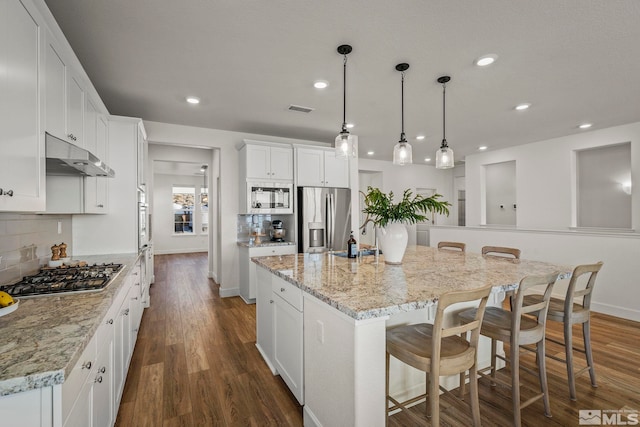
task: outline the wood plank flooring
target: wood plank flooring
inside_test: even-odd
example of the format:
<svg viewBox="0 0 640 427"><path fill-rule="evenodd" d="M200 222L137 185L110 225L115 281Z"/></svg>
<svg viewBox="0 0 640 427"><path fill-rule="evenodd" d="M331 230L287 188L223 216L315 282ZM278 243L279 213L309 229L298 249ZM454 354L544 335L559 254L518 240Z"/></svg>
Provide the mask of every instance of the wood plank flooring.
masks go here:
<svg viewBox="0 0 640 427"><path fill-rule="evenodd" d="M117 427L290 426L302 426L302 410L280 378L272 375L255 347L255 305L247 305L238 297L220 299L217 284L207 277L207 253L155 256L155 282L151 288L151 307L145 310L116 422ZM565 365L547 358L548 379L550 387L552 418L545 418L540 400L522 411L523 426L578 426L578 410L614 410L621 409L640 410L640 323L593 313L592 322L592 340L599 388L592 388L587 374L577 378L577 402L569 401ZM488 382L480 380L480 391L482 424L486 426L511 426L512 418L510 395L507 389L490 387ZM472 425L468 408L445 396L441 400L441 425L456 426ZM389 426L414 426L414 422L401 413L390 418ZM537 391L537 379L523 372L520 382ZM561 340L562 326L549 321L548 334ZM522 365L535 367L534 355L524 354ZM563 348L549 342L547 351L562 354ZM425 414L425 406L424 402L412 408L416 413ZM579 344L582 331L576 327L574 337ZM585 366L578 354L576 366ZM523 400L534 393L523 391ZM500 373L508 379L508 369Z"/></svg>

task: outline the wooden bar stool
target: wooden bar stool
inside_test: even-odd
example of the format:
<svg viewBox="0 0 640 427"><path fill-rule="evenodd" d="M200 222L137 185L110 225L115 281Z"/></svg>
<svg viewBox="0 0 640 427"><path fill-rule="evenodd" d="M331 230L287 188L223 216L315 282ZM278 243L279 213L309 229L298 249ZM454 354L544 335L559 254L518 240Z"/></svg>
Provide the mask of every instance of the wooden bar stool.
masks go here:
<svg viewBox="0 0 640 427"><path fill-rule="evenodd" d="M491 338L491 366L478 371L479 375L486 376L486 371L490 372L491 384L499 383L511 388L513 410L514 416L514 426L521 427L521 410L542 397L546 416L551 417L550 409L545 360L545 325L551 292L559 274L555 272L544 276L529 276L522 279L513 299L513 310L509 311L498 307L487 307L482 324L480 334ZM541 393L521 403L520 394L520 365L519 361L520 345L536 344L536 349L538 370L537 375L540 383ZM496 378L496 361L498 357L511 365L511 384ZM544 295L540 300L529 306L524 303L524 297L526 290L536 286L545 286ZM498 340L509 343L511 356L507 359L497 354L496 345ZM477 316L476 309L469 309L460 313L459 317L462 322L473 322ZM522 369L535 375L535 372L523 367ZM461 388L464 388L464 379L461 375Z"/></svg>
<svg viewBox="0 0 640 427"><path fill-rule="evenodd" d="M463 252L465 252L466 246L466 244L461 242L452 242L442 241L437 244L438 249L445 248L458 249L462 251Z"/></svg>
<svg viewBox="0 0 640 427"><path fill-rule="evenodd" d="M393 406L387 408L387 424L388 422L388 413L397 409L407 410L407 405L418 401L428 396L430 401L427 405L427 413L431 412L431 425L439 426L439 390L450 393L439 385L439 377L457 374L470 370L471 378L477 378L477 347L482 319L491 289L490 285L478 290L449 292L439 297L434 324L417 324L397 326L388 330L386 336L386 392L387 400L392 402ZM398 401L389 395L389 365L391 356L409 365L426 373L426 393L403 402ZM475 317L466 324L447 327L443 326L445 309L455 303L473 301L480 300L479 306L475 311ZM476 380L470 382L471 392L471 409L474 426L480 426L479 396ZM471 332L471 339L468 341L459 335ZM424 421L408 410L410 416L421 422Z"/></svg>
<svg viewBox="0 0 640 427"><path fill-rule="evenodd" d="M483 246L482 249L482 255L486 255L501 254L498 256L507 255L511 255L516 259L520 259L521 250L514 248L507 247L491 246Z"/></svg>
<svg viewBox="0 0 640 427"><path fill-rule="evenodd" d="M564 323L564 342L547 337L547 340L564 346L566 358L562 359L553 355L546 356L566 364L570 396L570 400L577 400L576 393L575 378L589 370L591 386L597 387L595 371L592 354L590 335L590 308L591 298L597 275L604 263L599 262L595 264L577 266L573 271L567 290L565 299L551 298L547 316L548 320ZM576 324L582 324L584 349L573 347L573 332L572 326ZM586 355L587 366L576 373L573 367L573 349ZM525 302L532 303L542 298L537 295L529 295L525 297ZM588 274L587 282L583 287L578 285L580 277ZM575 298L581 298L577 303Z"/></svg>

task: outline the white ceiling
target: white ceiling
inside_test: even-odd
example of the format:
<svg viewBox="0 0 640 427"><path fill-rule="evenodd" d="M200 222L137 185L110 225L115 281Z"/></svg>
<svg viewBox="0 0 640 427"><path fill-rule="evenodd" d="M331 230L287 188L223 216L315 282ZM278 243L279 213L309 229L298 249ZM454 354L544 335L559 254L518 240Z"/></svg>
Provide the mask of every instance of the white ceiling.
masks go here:
<svg viewBox="0 0 640 427"><path fill-rule="evenodd" d="M405 79L405 131L414 148L414 163L432 157L442 138L442 87L435 80L444 73L453 77L447 88L447 139L459 160L486 144L492 149L577 133L580 122L594 122L594 129L640 121L640 1L636 0L407 0L392 2L385 0L271 0L135 0L45 0L111 113L139 117L147 120L327 142L332 142L342 123L342 58L335 49L346 42L354 47L348 61L347 121L357 124L352 132L360 137L359 157L374 149L376 158L388 160L400 134L400 74L394 66L402 61L411 64ZM491 53L499 55L497 63L482 69L473 64L474 58ZM310 114L287 111L290 103L315 108ZM311 85L318 78L331 83L323 92ZM189 94L203 99L199 106L188 105L184 99ZM528 111L516 112L512 108L523 101L533 105ZM414 139L420 132L427 138L420 142Z"/></svg>

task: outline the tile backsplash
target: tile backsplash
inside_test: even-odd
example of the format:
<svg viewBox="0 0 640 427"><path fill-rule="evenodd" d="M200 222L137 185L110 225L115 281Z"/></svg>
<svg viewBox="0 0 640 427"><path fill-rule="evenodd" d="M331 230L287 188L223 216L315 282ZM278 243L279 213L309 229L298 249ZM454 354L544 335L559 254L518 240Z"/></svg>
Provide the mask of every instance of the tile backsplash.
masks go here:
<svg viewBox="0 0 640 427"><path fill-rule="evenodd" d="M51 255L51 248L54 244L67 243L67 254L73 254L72 248L71 215L47 215L4 213L0 213L0 285L16 282L24 276L37 272L40 266L49 262Z"/></svg>

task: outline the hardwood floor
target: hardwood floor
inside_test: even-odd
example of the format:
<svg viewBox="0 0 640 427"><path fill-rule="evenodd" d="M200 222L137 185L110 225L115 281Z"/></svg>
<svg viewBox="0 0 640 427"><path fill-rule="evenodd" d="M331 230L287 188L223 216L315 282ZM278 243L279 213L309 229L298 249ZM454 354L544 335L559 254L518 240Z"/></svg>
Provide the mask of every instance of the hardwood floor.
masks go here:
<svg viewBox="0 0 640 427"><path fill-rule="evenodd" d="M116 423L117 427L140 426L162 427L255 426L302 426L302 410L280 378L272 375L255 347L255 305L247 305L238 297L220 299L217 284L207 277L207 255L200 254L156 255L155 283L151 286L151 307L145 310ZM593 313L592 322L592 342L599 388L592 388L587 374L576 379L578 400L573 402L569 400L565 365L547 358L552 418L545 418L540 400L522 411L523 426L578 426L579 410L640 410L640 323ZM490 387L487 381L480 380L480 407L483 426L512 426L511 400L508 389ZM441 425L470 426L469 408L444 395L441 399ZM413 426L414 421L400 414L390 417L389 426ZM548 334L561 340L562 326L549 321ZM537 379L523 372L521 383L537 391ZM534 355L525 353L521 358L523 366L535 367ZM562 347L548 342L548 352L563 353ZM412 409L424 415L425 406L423 402ZM579 343L582 331L576 327L573 338ZM584 366L583 358L577 355L576 366ZM535 394L523 389L523 399ZM499 374L508 378L508 369Z"/></svg>

